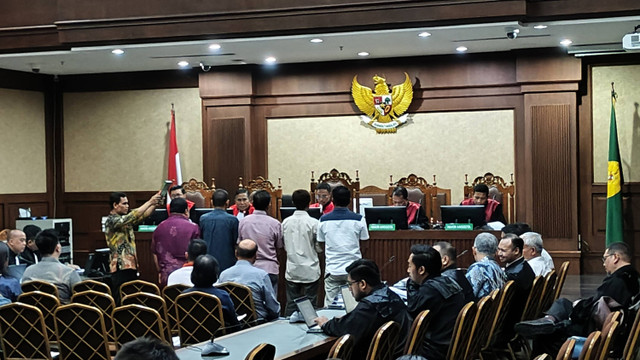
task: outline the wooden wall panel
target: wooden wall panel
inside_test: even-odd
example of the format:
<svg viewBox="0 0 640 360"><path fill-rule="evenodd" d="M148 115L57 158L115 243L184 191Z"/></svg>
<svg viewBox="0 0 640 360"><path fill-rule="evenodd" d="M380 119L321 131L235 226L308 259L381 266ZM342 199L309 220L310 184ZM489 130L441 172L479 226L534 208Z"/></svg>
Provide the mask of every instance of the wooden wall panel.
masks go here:
<svg viewBox="0 0 640 360"><path fill-rule="evenodd" d="M217 188L221 188L226 190L233 196L238 186L238 177L245 176L245 118L221 118L213 117L215 110L209 110L208 116L203 125L203 134L204 138L203 149L204 154L203 159L205 179L215 178Z"/></svg>
<svg viewBox="0 0 640 360"><path fill-rule="evenodd" d="M51 217L53 213L47 194L43 193L39 194L20 194L0 195L0 230L6 228L15 228L15 221L19 216L19 208L31 208L32 212L32 216L46 216Z"/></svg>

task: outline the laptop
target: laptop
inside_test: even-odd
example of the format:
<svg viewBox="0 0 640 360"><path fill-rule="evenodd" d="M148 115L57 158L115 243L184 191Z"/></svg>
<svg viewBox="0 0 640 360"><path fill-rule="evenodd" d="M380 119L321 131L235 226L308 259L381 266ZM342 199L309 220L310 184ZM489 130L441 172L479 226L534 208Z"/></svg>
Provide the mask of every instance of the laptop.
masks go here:
<svg viewBox="0 0 640 360"><path fill-rule="evenodd" d="M349 291L349 286L342 286L341 288L341 292L345 309L346 313L350 313L356 307L358 303L357 301L353 296L350 290Z"/></svg>
<svg viewBox="0 0 640 360"><path fill-rule="evenodd" d="M307 297L302 297L294 300L298 309L304 320L308 328L307 333L323 333L322 328L317 325L314 321L318 316L309 298Z"/></svg>

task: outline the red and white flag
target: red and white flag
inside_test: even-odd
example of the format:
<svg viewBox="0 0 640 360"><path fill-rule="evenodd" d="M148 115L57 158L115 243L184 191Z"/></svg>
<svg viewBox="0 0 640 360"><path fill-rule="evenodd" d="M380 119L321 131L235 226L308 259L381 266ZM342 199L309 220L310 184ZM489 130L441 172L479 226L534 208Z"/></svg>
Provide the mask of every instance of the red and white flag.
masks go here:
<svg viewBox="0 0 640 360"><path fill-rule="evenodd" d="M182 184L182 178L179 154L177 144L176 132L175 119L175 112L172 108L171 113L170 136L169 144L168 167L168 174L167 179L172 181L173 185L177 185Z"/></svg>

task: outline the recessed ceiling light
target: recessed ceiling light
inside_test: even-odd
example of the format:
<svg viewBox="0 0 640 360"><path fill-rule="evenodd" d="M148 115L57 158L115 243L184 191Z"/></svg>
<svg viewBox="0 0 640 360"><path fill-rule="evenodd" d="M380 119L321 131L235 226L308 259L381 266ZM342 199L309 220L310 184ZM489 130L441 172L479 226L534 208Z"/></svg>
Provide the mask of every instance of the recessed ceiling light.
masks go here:
<svg viewBox="0 0 640 360"><path fill-rule="evenodd" d="M465 52L469 49L468 48L464 46L460 46L456 48L456 51L459 52Z"/></svg>
<svg viewBox="0 0 640 360"><path fill-rule="evenodd" d="M314 38L309 41L312 43L322 43L323 41L323 39L319 38Z"/></svg>
<svg viewBox="0 0 640 360"><path fill-rule="evenodd" d="M362 52L358 52L358 54L356 55L363 57L369 56L370 55L369 52L363 51Z"/></svg>
<svg viewBox="0 0 640 360"><path fill-rule="evenodd" d="M431 35L431 33L424 31L426 32L422 32L417 35L422 38L430 37Z"/></svg>
<svg viewBox="0 0 640 360"><path fill-rule="evenodd" d="M217 44L211 44L210 46L209 44L209 49L212 50L219 50L221 47L221 45Z"/></svg>
<svg viewBox="0 0 640 360"><path fill-rule="evenodd" d="M560 41L560 44L564 46L568 46L572 44L572 40L568 39L564 39Z"/></svg>
<svg viewBox="0 0 640 360"><path fill-rule="evenodd" d="M272 64L276 62L278 60L274 57L272 56L268 56L270 57L265 58L264 62L268 64Z"/></svg>
<svg viewBox="0 0 640 360"><path fill-rule="evenodd" d="M185 61L180 61L178 62L178 66L179 66L183 68L187 67L189 66L189 62Z"/></svg>
<svg viewBox="0 0 640 360"><path fill-rule="evenodd" d="M534 29L538 29L538 30L542 29L546 29L547 27L547 25L538 24L540 25L536 25L535 24Z"/></svg>
<svg viewBox="0 0 640 360"><path fill-rule="evenodd" d="M113 55L114 54L116 55L120 55L124 54L125 51L121 49L115 49L111 51Z"/></svg>

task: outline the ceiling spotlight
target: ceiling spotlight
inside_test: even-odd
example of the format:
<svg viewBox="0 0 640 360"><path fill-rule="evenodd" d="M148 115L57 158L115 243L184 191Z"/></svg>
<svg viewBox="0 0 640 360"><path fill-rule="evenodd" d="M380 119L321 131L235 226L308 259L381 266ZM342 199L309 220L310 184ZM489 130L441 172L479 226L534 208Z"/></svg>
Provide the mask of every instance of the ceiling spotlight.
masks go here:
<svg viewBox="0 0 640 360"><path fill-rule="evenodd" d="M265 58L264 62L268 64L273 64L278 60L274 57L272 56L268 56L270 57Z"/></svg>
<svg viewBox="0 0 640 360"><path fill-rule="evenodd" d="M212 50L219 50L221 47L221 45L217 44L211 44L210 46L209 44L209 49Z"/></svg>
<svg viewBox="0 0 640 360"><path fill-rule="evenodd" d="M431 33L424 31L426 32L422 32L417 35L422 38L430 37L431 35Z"/></svg>
<svg viewBox="0 0 640 360"><path fill-rule="evenodd" d="M180 67L184 68L189 66L189 62L182 60L184 61L180 61L176 64Z"/></svg>
<svg viewBox="0 0 640 360"><path fill-rule="evenodd" d="M468 48L464 46L460 46L456 48L456 51L459 52L465 52L469 49Z"/></svg>
<svg viewBox="0 0 640 360"><path fill-rule="evenodd" d="M125 51L121 49L115 49L111 51L113 55L114 54L116 55L120 55L124 54Z"/></svg>
<svg viewBox="0 0 640 360"><path fill-rule="evenodd" d="M572 44L572 40L568 39L564 39L560 41L560 44L564 46L568 46Z"/></svg>
<svg viewBox="0 0 640 360"><path fill-rule="evenodd" d="M363 51L362 52L358 52L358 54L356 55L363 57L369 56L370 55L369 52Z"/></svg>
<svg viewBox="0 0 640 360"><path fill-rule="evenodd" d="M540 24L538 25L536 25L532 28L540 30L543 29L545 29L549 26Z"/></svg>
<svg viewBox="0 0 640 360"><path fill-rule="evenodd" d="M309 41L312 43L322 43L323 41L323 39L319 38L314 38Z"/></svg>

